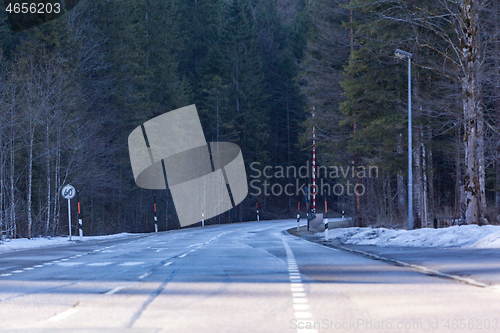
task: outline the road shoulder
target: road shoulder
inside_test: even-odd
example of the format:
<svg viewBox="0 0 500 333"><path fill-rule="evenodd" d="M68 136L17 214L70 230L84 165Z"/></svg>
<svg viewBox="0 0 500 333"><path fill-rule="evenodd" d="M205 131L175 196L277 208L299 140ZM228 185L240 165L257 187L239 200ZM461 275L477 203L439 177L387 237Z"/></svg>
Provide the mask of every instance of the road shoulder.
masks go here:
<svg viewBox="0 0 500 333"><path fill-rule="evenodd" d="M376 260L380 260L397 266L406 267L424 274L453 280L483 288L500 285L500 250L496 249L439 248L362 246L341 244L339 239L325 241L324 238L316 235L312 232L309 232L302 226L298 232L296 228L287 229L286 232L307 241L319 244L323 246L358 254Z"/></svg>

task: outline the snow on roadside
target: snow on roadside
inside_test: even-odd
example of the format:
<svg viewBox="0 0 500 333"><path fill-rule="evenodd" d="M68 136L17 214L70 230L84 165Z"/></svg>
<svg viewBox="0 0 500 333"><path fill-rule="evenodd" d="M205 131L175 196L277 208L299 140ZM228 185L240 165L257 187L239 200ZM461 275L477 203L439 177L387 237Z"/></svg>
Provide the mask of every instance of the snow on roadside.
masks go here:
<svg viewBox="0 0 500 333"><path fill-rule="evenodd" d="M500 226L491 226L465 225L438 229L427 228L408 231L409 230L396 230L384 228L342 228L329 230L329 240L338 239L344 244L357 245L367 245L409 247L454 247L477 248L500 248ZM324 233L317 233L318 236L324 237Z"/></svg>
<svg viewBox="0 0 500 333"><path fill-rule="evenodd" d="M29 249L45 247L65 245L71 244L74 242L69 242L69 237L54 237L49 239L47 238L34 238L30 240L25 238L21 239L16 239L8 240L0 242L0 252L5 252L14 250ZM125 233L116 234L103 236L83 236L83 242L90 241L108 240L126 237L132 235L138 235L136 234ZM74 241L79 240L79 236L73 236L72 239Z"/></svg>

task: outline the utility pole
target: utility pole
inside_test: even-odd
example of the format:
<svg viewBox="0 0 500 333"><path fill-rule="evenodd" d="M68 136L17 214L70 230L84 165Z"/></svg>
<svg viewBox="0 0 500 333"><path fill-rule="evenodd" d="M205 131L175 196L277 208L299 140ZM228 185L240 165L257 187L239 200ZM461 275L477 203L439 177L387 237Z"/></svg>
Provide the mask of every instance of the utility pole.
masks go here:
<svg viewBox="0 0 500 333"><path fill-rule="evenodd" d="M413 191L412 160L412 120L411 107L412 103L411 96L411 64L412 54L401 50L397 49L395 53L395 56L401 59L407 59L408 63L408 229L411 230L413 229Z"/></svg>

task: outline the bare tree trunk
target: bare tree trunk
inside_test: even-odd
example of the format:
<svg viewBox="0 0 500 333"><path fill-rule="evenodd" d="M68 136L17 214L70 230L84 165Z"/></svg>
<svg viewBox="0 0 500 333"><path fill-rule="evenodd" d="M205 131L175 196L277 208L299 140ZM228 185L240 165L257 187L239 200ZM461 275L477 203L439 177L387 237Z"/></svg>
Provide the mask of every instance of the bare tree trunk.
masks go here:
<svg viewBox="0 0 500 333"><path fill-rule="evenodd" d="M484 118L482 104L480 101L478 111L478 119L477 123L478 129L478 150L479 184L479 205L480 219L479 223L482 224L486 222L485 215L487 207L485 188L485 167L484 144ZM482 98L479 99L482 100Z"/></svg>
<svg viewBox="0 0 500 333"><path fill-rule="evenodd" d="M414 200L414 205L416 218L415 223L416 227L422 227L422 225L425 221L425 211L424 198L425 194L423 188L423 177L422 154L422 126L421 123L418 127L414 128L413 135L414 148L413 149L413 157L415 170L413 183L414 197L407 200ZM416 113L412 111L414 118L421 118L421 109L422 109L420 97L420 81L419 72L415 71L415 78L412 91ZM415 63L419 63L418 44L418 39L414 51L414 58ZM418 37L418 32L414 26L415 33Z"/></svg>
<svg viewBox="0 0 500 333"><path fill-rule="evenodd" d="M413 174L414 177L413 182L413 190L414 196L413 200L414 204L414 216L416 216L415 223L415 228L421 227L423 211L423 206L422 204L423 200L422 171L422 163L421 158L422 154L421 147L421 127L417 127L414 131L414 143L413 156L415 172Z"/></svg>
<svg viewBox="0 0 500 333"><path fill-rule="evenodd" d="M45 233L45 237L47 237L49 232L50 225L51 211L51 183L50 160L50 154L51 150L50 149L49 126L49 121L47 115L46 132L46 159L46 181L47 186L46 207L46 216Z"/></svg>
<svg viewBox="0 0 500 333"><path fill-rule="evenodd" d="M426 169L428 189L428 196L427 194L428 201L427 206L429 210L427 214L427 218L435 216L435 212L436 206L435 202L434 181L434 168L433 161L432 138L432 129L427 129L427 161Z"/></svg>
<svg viewBox="0 0 500 333"><path fill-rule="evenodd" d="M495 77L494 88L494 111L496 115L500 114L500 42L497 38L494 43L494 54L493 58L494 62ZM495 165L495 173L496 177L495 182L495 211L497 214L500 213L500 144L497 144L496 152ZM496 7L495 10L496 15L495 20L495 31L500 31L500 26L499 22L500 18L498 15L498 11L500 7L498 0L495 4Z"/></svg>
<svg viewBox="0 0 500 333"><path fill-rule="evenodd" d="M27 207L28 229L28 239L31 239L32 227L32 186L33 164L33 152L34 136L33 119L30 119L29 132L29 147L28 170L28 188Z"/></svg>
<svg viewBox="0 0 500 333"><path fill-rule="evenodd" d="M427 174L427 161L426 148L424 143L423 142L423 132L425 131L421 130L422 140L422 173L423 179L422 181L423 185L422 206L423 210L422 215L422 226L424 227L428 227L428 189L427 185L428 181Z"/></svg>
<svg viewBox="0 0 500 333"><path fill-rule="evenodd" d="M54 209L53 218L52 235L55 235L59 228L60 209L59 208L59 193L61 185L60 182L60 178L61 156L60 148L61 142L61 131L58 126L57 131L55 162L54 188L55 192L54 199Z"/></svg>
<svg viewBox="0 0 500 333"><path fill-rule="evenodd" d="M466 199L466 222L469 224L478 224L481 213L480 208L481 191L479 154L482 148L477 146L481 143L479 139L480 135L478 128L478 121L480 104L480 94L478 80L478 69L479 65L477 31L478 29L477 22L479 13L478 8L479 4L472 0L459 0L460 13L462 18L460 22L462 33L460 37L461 46L460 53L463 71L463 75L461 79L463 98L464 128L465 160L465 171L464 188Z"/></svg>
<svg viewBox="0 0 500 333"><path fill-rule="evenodd" d="M358 227L363 227L363 223L361 213L361 196L355 191L356 198L355 211L355 218L358 224ZM354 162L355 184L355 188L356 190L359 186L358 167L359 166L358 153L354 154ZM356 122L353 126L353 131L354 137L356 134Z"/></svg>
<svg viewBox="0 0 500 333"><path fill-rule="evenodd" d="M406 193L404 183L404 179L402 171L399 171L397 175L397 188L398 204L398 208L399 216L401 217L405 215L406 211ZM397 150L398 154L403 154L402 141L402 134L400 133L397 138Z"/></svg>
<svg viewBox="0 0 500 333"><path fill-rule="evenodd" d="M455 217L463 218L463 209L465 206L465 202L463 194L462 175L461 163L462 159L460 146L461 148L461 126L457 126L456 135L455 145L456 149L455 162Z"/></svg>
<svg viewBox="0 0 500 333"><path fill-rule="evenodd" d="M4 185L5 177L5 162L3 142L2 143L0 147L0 232L3 232L4 228L5 218L4 202L5 194L5 183Z"/></svg>
<svg viewBox="0 0 500 333"><path fill-rule="evenodd" d="M286 106L287 120L287 151L288 163L288 167L292 166L291 165L291 161L290 142L290 121L289 108L288 93L287 96ZM291 202L292 198L291 196L288 196L288 203L290 210L292 207ZM291 182L290 174L288 178L288 183L292 183Z"/></svg>
<svg viewBox="0 0 500 333"><path fill-rule="evenodd" d="M11 127L9 143L10 161L9 160L10 168L10 201L9 224L9 237L13 239L16 235L16 222L15 199L15 173L14 175L15 167L15 144L14 121L14 110L11 110Z"/></svg>
<svg viewBox="0 0 500 333"><path fill-rule="evenodd" d="M362 227L363 225L362 217L361 212L361 196L355 191L356 198L355 209L355 219L358 223L358 227ZM359 154L355 153L353 158L354 162L355 184L355 189L357 189L360 184L358 175L359 159L358 155ZM351 27L350 32L350 43L351 55L354 51L354 37L353 30ZM353 134L355 138L357 130L357 125L355 122L353 125ZM350 23L354 22L353 21L353 12L351 8L350 13Z"/></svg>

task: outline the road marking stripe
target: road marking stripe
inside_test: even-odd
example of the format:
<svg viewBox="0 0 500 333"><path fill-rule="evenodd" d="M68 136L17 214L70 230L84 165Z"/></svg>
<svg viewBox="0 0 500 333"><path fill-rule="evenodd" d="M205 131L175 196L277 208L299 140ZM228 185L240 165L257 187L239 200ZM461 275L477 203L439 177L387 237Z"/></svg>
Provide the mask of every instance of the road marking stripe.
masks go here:
<svg viewBox="0 0 500 333"><path fill-rule="evenodd" d="M186 256L188 254L186 253L183 254L178 257L182 258Z"/></svg>
<svg viewBox="0 0 500 333"><path fill-rule="evenodd" d="M58 263L56 264L57 266L68 267L80 265L85 264L82 262L61 262L63 263Z"/></svg>
<svg viewBox="0 0 500 333"><path fill-rule="evenodd" d="M299 311L305 310L309 310L310 308L311 307L307 304L293 304L293 306L294 310Z"/></svg>
<svg viewBox="0 0 500 333"><path fill-rule="evenodd" d="M304 318L312 318L312 314L310 312L300 311L301 312L296 312L294 313L295 317L295 318L299 319Z"/></svg>
<svg viewBox="0 0 500 333"><path fill-rule="evenodd" d="M120 266L132 266L137 265L144 264L144 262L126 262L119 265Z"/></svg>
<svg viewBox="0 0 500 333"><path fill-rule="evenodd" d="M112 262L99 262L95 263L91 263L86 266L106 266L114 263Z"/></svg>
<svg viewBox="0 0 500 333"><path fill-rule="evenodd" d="M306 293L302 292L296 292L291 294L293 295L291 296L296 297L305 297L307 296Z"/></svg>
<svg viewBox="0 0 500 333"><path fill-rule="evenodd" d="M124 286L120 286L116 287L112 289L105 293L105 295L111 295L116 293L121 290L125 288Z"/></svg>
<svg viewBox="0 0 500 333"><path fill-rule="evenodd" d="M11 271L11 273L21 273L24 271L22 270L18 270L14 271Z"/></svg>
<svg viewBox="0 0 500 333"><path fill-rule="evenodd" d="M13 274L9 273L4 273L6 274L1 274L0 276L3 276L1 277L6 276L10 276Z"/></svg>
<svg viewBox="0 0 500 333"><path fill-rule="evenodd" d="M168 265L172 264L172 262L168 262L163 265L165 266L170 266Z"/></svg>
<svg viewBox="0 0 500 333"><path fill-rule="evenodd" d="M143 279L147 277L152 274L152 272L149 272L145 273L139 277L139 279Z"/></svg>
<svg viewBox="0 0 500 333"><path fill-rule="evenodd" d="M317 333L317 330L313 328L314 324L312 313L304 310L309 310L307 295L303 287L301 276L292 251L288 244L286 238L282 238L288 260L288 267L290 283L291 288L295 320L297 320L297 333ZM304 328L299 328L299 326Z"/></svg>
<svg viewBox="0 0 500 333"><path fill-rule="evenodd" d="M51 322L55 321L59 321L64 319L68 317L77 312L78 312L78 309L76 308L70 308L48 319L48 321L52 321Z"/></svg>
<svg viewBox="0 0 500 333"><path fill-rule="evenodd" d="M24 268L24 270L33 270L36 268L30 267L26 267L28 268Z"/></svg>
<svg viewBox="0 0 500 333"><path fill-rule="evenodd" d="M308 303L308 299L306 298L293 298L293 302L296 304L300 304L298 303L303 304Z"/></svg>
<svg viewBox="0 0 500 333"><path fill-rule="evenodd" d="M42 265L36 265L32 267L39 268L43 267L43 265Z"/></svg>

